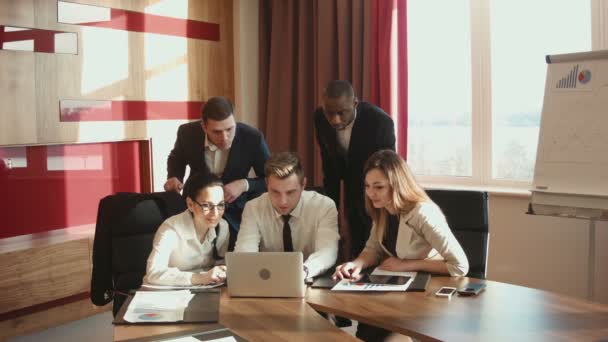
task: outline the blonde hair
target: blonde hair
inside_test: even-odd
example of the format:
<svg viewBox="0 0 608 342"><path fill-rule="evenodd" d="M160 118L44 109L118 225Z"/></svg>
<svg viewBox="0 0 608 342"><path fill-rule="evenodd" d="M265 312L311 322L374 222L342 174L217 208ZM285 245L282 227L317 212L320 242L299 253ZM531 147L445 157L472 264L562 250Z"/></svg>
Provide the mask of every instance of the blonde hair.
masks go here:
<svg viewBox="0 0 608 342"><path fill-rule="evenodd" d="M429 197L421 186L420 186L406 163L398 154L391 150L380 150L371 155L366 162L364 169L365 176L372 170L376 169L383 173L388 180L389 188L392 194L391 205L401 214L407 213L413 209L419 202L430 201ZM376 227L376 237L378 241L382 241L384 237L388 220L388 211L384 208L375 208L366 194L365 199L366 209L373 222Z"/></svg>
<svg viewBox="0 0 608 342"><path fill-rule="evenodd" d="M302 182L304 177L303 169L297 154L290 152L281 152L273 154L266 162L264 169L266 178L272 175L280 179L285 179L293 174L297 175L300 182Z"/></svg>

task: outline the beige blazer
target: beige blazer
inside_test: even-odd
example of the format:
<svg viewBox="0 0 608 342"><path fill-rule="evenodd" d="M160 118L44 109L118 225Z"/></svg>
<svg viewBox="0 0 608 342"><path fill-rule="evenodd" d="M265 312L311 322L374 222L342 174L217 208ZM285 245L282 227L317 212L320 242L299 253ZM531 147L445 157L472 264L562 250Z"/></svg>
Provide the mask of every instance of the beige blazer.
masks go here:
<svg viewBox="0 0 608 342"><path fill-rule="evenodd" d="M444 216L439 207L434 202L422 202L409 212L401 215L397 237L396 248L397 258L409 260L420 260L425 259L446 261L448 270L451 276L463 276L467 274L469 267L468 261L464 251L450 229ZM364 250L370 252L375 257L374 264L378 264L388 256L393 256L376 237L376 227L374 224Z"/></svg>

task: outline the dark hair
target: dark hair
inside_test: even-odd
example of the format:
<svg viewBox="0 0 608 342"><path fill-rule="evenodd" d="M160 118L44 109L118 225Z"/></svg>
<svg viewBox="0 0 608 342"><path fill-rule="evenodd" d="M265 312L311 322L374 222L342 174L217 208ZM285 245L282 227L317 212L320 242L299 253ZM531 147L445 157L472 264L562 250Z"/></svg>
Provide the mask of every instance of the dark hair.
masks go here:
<svg viewBox="0 0 608 342"><path fill-rule="evenodd" d="M200 191L208 187L215 186L223 186L221 178L216 175L212 173L197 173L190 176L184 186L183 194L184 198L189 198L194 201L195 201Z"/></svg>
<svg viewBox="0 0 608 342"><path fill-rule="evenodd" d="M324 96L331 98L338 98L343 96L354 97L354 91L352 85L348 81L342 80L333 80L328 83L326 87L324 92Z"/></svg>
<svg viewBox="0 0 608 342"><path fill-rule="evenodd" d="M233 115L233 105L230 100L224 97L219 96L210 98L204 105L201 112L202 120L206 123L210 119L216 121L222 121Z"/></svg>
<svg viewBox="0 0 608 342"><path fill-rule="evenodd" d="M272 154L270 158L265 162L265 176L268 177L272 175L280 179L284 179L292 175L292 174L296 174L300 182L302 182L304 175L303 169L300 161L296 153L292 152L281 152Z"/></svg>

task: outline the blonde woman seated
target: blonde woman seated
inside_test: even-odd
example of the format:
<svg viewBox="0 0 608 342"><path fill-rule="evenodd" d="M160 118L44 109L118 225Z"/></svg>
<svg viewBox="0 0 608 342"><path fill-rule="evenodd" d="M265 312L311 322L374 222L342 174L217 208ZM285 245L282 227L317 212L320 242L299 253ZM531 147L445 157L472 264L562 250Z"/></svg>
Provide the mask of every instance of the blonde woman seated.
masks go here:
<svg viewBox="0 0 608 342"><path fill-rule="evenodd" d="M224 281L226 276L225 266L214 266L216 259L223 257L227 249L229 232L227 222L222 217L225 207L223 185L220 178L212 174L190 176L184 188L184 195L186 196L187 210L166 220L159 228L155 235L152 251L147 261L147 271L143 283L159 285L196 285L216 283Z"/></svg>
<svg viewBox="0 0 608 342"><path fill-rule="evenodd" d="M366 209L373 223L369 238L364 249L356 259L338 266L333 278L358 280L362 269L378 265L382 269L389 271L422 271L453 276L463 276L467 274L469 267L468 261L462 248L451 231L443 214L437 205L432 202L417 182L403 159L392 150L382 150L373 154L366 163L364 170L365 177ZM388 331L365 325L360 323L356 336L367 341L380 340L389 335Z"/></svg>

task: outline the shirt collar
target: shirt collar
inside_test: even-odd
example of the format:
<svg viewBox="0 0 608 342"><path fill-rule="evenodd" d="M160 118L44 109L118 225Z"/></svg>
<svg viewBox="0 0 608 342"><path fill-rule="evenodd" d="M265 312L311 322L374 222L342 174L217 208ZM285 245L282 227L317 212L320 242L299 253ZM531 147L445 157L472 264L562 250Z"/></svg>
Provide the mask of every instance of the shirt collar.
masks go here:
<svg viewBox="0 0 608 342"><path fill-rule="evenodd" d="M205 149L209 149L207 150L214 152L219 149L218 148L218 147L209 140L207 135L205 135Z"/></svg>
<svg viewBox="0 0 608 342"><path fill-rule="evenodd" d="M174 226L174 228L181 237L185 240L198 240L195 227L194 222L192 215L187 208L181 215L181 222ZM205 236L203 240L213 241L216 237L215 227L210 227Z"/></svg>
<svg viewBox="0 0 608 342"><path fill-rule="evenodd" d="M293 217L298 218L301 216L302 211L304 192L306 191L302 191L300 198L297 205L296 206L289 214ZM278 212L276 210L273 206L272 208L273 210L276 218L281 218L282 215ZM270 201L270 197L268 197L269 202ZM272 202L271 205L272 207Z"/></svg>
<svg viewBox="0 0 608 342"><path fill-rule="evenodd" d="M354 108L354 117L350 124L348 125L347 125L346 129L352 129L352 128L354 125L355 121L357 117L357 110L358 109Z"/></svg>
<svg viewBox="0 0 608 342"><path fill-rule="evenodd" d="M354 117L352 121L346 126L345 127L344 129L340 130L336 130L336 132L341 133L339 132L344 133L352 129L352 127L353 127L357 117L357 110L355 107L354 112Z"/></svg>

